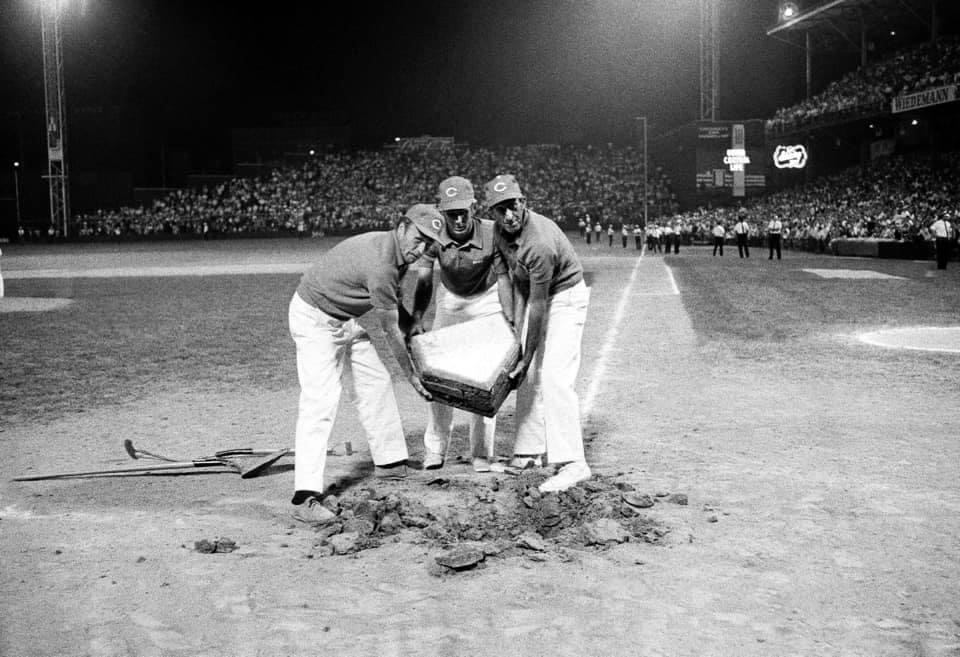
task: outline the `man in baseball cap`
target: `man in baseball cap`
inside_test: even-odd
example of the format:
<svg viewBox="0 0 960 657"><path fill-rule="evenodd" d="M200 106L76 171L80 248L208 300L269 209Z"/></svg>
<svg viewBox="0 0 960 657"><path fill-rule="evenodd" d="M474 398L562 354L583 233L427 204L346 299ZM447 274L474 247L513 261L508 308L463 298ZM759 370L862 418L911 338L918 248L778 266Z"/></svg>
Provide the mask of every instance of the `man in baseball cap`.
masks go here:
<svg viewBox="0 0 960 657"><path fill-rule="evenodd" d="M401 479L406 473L407 447L391 377L383 363L380 344L372 341L357 319L372 310L383 332L388 353L392 353L409 384L428 401L433 398L423 385L406 348L404 331L399 327L413 325L400 300L400 281L409 266L419 259L428 245L438 238L444 218L432 205L418 204L410 207L391 230L369 232L346 238L324 254L303 276L289 304L289 326L296 348L300 394L295 436L294 519L316 525L334 520L337 516L322 504L327 446L337 413L347 362L352 373L352 391L361 424L368 438L376 478Z"/></svg>
<svg viewBox="0 0 960 657"><path fill-rule="evenodd" d="M420 261L412 314L414 324L411 335L423 332L422 318L433 298L435 265L439 264L440 282L435 301L436 312L432 328L437 329L503 312L500 300L503 293L512 300L512 293L500 288L511 285L508 275L499 278L494 267L496 253L493 222L476 217L476 202L473 185L465 177L453 176L442 181L438 187L438 207L444 216L444 223L437 239L427 249ZM437 469L443 466L452 430L453 409L448 405L433 402L430 407L424 439L425 454L424 469ZM469 414L472 466L476 472L490 472L494 453L495 418L488 418L478 414Z"/></svg>
<svg viewBox="0 0 960 657"><path fill-rule="evenodd" d="M540 485L541 492L557 492L571 487L592 476L585 459L579 411L579 400L575 387L580 361L582 335L590 294L584 282L582 268L570 242L554 221L529 209L518 182L513 175L498 175L485 185L485 200L495 219L498 252L497 275L511 274L519 298L514 313L518 335L524 336L521 360L510 376L517 388L516 421L513 467L523 468L542 464L541 455L546 452L548 462L559 467L556 474ZM503 305L513 307L513 301L507 299Z"/></svg>
<svg viewBox="0 0 960 657"><path fill-rule="evenodd" d="M404 219L409 220L421 233L432 241L436 241L439 237L443 224L444 218L435 207L427 204L413 204L404 215Z"/></svg>

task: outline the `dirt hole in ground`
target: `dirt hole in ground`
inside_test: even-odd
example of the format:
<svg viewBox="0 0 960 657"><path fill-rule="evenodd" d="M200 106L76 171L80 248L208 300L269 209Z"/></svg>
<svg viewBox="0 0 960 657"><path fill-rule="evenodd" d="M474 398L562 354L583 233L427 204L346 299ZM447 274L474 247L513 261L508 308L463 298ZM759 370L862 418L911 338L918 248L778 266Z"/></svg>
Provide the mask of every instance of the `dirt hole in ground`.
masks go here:
<svg viewBox="0 0 960 657"><path fill-rule="evenodd" d="M643 512L660 501L686 505L686 496L681 494L646 494L637 492L631 484L595 474L591 479L560 493L539 493L538 486L546 476L531 472L513 476L495 477L483 480L437 477L425 483L447 498L445 503L428 505L403 493L390 491L387 487L364 487L326 496L323 504L337 514L335 521L313 528L317 535L309 558L348 554L375 548L386 542L401 541L431 545L440 551L436 558L440 573L468 569L493 559L525 556L534 560L552 553L563 559L570 550L605 549L612 545L629 541L659 544L665 539L670 529Z"/></svg>

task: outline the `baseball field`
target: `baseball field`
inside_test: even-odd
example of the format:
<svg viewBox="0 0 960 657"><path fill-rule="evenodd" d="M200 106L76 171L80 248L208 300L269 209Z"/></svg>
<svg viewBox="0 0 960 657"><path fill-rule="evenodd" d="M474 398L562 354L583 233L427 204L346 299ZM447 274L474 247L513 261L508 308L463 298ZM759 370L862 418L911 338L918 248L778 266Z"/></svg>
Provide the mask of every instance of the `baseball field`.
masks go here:
<svg viewBox="0 0 960 657"><path fill-rule="evenodd" d="M6 297L0 299L0 643L1 655L274 656L289 655L810 656L959 656L960 641L960 265L937 272L932 263L846 258L786 251L780 262L755 249L750 260L693 246L669 257L582 243L573 235L592 293L579 382L583 428L594 477L570 493L542 498L533 491L547 473L473 474L466 459L466 423L459 422L444 470L415 472L403 482L374 482L369 454L350 401L342 399L327 468L341 522L320 532L294 523L289 517L294 459L285 456L256 478L238 476L254 459L234 456L235 467L202 467L23 481L14 478L163 464L145 452L185 463L223 450L291 448L299 387L285 310L302 271L335 242L329 239L2 246ZM396 386L412 461L420 459L427 408L402 380ZM512 394L499 414L497 449L502 458L511 454Z"/></svg>

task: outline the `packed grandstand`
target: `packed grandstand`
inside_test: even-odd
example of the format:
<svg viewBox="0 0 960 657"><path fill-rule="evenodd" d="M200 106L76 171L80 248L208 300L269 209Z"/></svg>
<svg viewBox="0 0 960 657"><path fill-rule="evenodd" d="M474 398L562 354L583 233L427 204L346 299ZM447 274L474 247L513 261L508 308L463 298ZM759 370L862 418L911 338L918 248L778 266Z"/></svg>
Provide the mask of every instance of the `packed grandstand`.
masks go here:
<svg viewBox="0 0 960 657"><path fill-rule="evenodd" d="M322 152L297 165L279 166L261 178L234 178L216 185L178 190L146 207L125 207L74 216L72 234L86 239L163 236L214 236L266 234L335 235L388 227L409 204L432 199L436 182L455 172L481 182L500 172L513 172L521 181L533 207L571 229L586 215L606 226L666 223L692 241L707 236L718 222L731 227L741 206L757 231L776 215L784 222L787 243L821 249L837 237L929 240L929 225L938 218L960 219L960 152L937 152L936 145L866 159L854 167L758 197L735 200L725 207L700 207L682 211L669 179L652 161L646 190L643 183L644 155L638 146L545 145L491 148L453 144L446 148L429 150L386 148L374 151ZM779 109L766 123L768 136L890 113L890 103L897 96L960 83L960 39L944 37L897 52L833 81L825 91L795 105Z"/></svg>

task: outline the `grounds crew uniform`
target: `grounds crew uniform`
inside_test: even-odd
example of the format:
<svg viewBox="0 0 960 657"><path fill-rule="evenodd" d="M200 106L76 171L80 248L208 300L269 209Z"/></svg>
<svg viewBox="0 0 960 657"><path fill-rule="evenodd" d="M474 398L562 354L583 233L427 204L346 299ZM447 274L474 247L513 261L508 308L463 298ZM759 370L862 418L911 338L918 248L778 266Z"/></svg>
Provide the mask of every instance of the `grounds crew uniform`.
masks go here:
<svg viewBox="0 0 960 657"><path fill-rule="evenodd" d="M370 338L356 319L375 309L388 343L410 384L426 399L432 398L420 381L406 349L400 323L412 325L400 301L400 281L408 266L417 260L438 235L444 219L434 207L420 204L412 206L393 230L374 231L350 237L337 244L304 274L289 305L289 327L296 345L298 377L301 388L295 438L294 518L307 522L328 522L335 515L320 504L328 442L336 417L343 384L353 382L352 396L367 437L377 476L400 477L406 474L407 447L391 378ZM345 369L351 370L352 377L344 378Z"/></svg>
<svg viewBox="0 0 960 657"><path fill-rule="evenodd" d="M432 298L434 264L439 262L441 284L437 292L435 316L432 328L437 329L502 312L494 261L497 256L494 239L494 222L476 218L474 190L469 180L456 176L440 182L437 207L446 217L437 239L426 251L420 262L414 302L412 335L422 332L422 318ZM442 468L452 431L454 409L446 404L432 402L430 408L424 439L426 469ZM471 453L474 471L487 473L494 458L496 419L470 412L469 417ZM509 286L509 280L504 276L504 283Z"/></svg>
<svg viewBox="0 0 960 657"><path fill-rule="evenodd" d="M512 465L536 464L544 451L549 463L562 465L558 472L539 486L542 492L560 492L591 476L585 459L578 397L575 386L581 358L581 344L590 293L584 282L582 268L568 239L554 221L528 209L516 179L510 175L499 175L485 185L485 204L493 209L497 227L497 245L501 258L496 264L499 274L510 273L520 300L512 312L518 326L522 320L523 351L520 362L510 376L517 383L515 456Z"/></svg>

